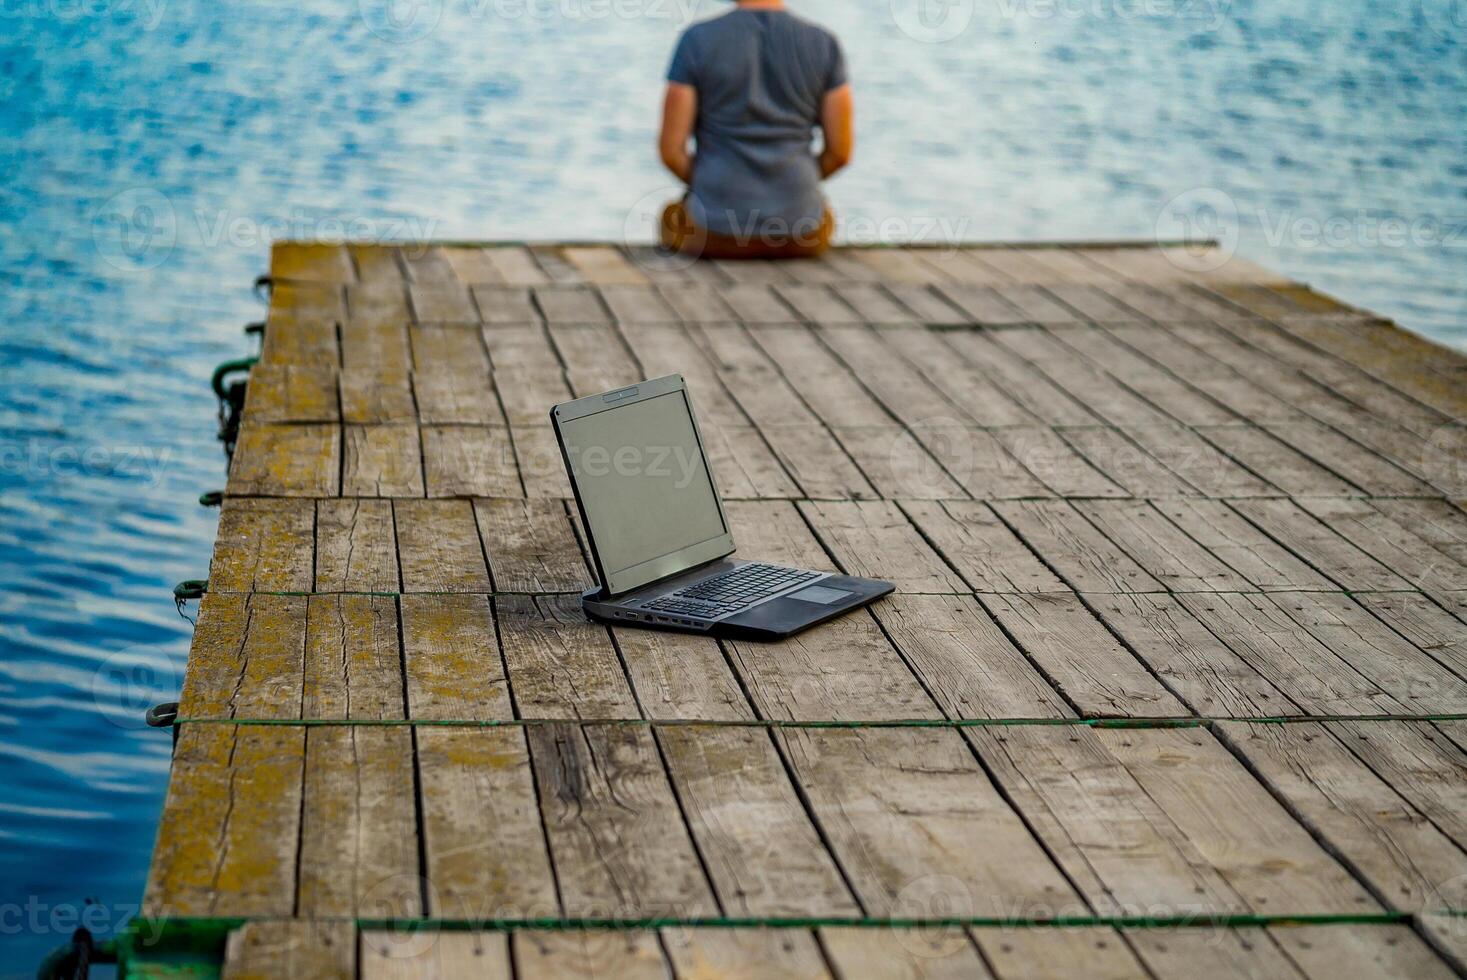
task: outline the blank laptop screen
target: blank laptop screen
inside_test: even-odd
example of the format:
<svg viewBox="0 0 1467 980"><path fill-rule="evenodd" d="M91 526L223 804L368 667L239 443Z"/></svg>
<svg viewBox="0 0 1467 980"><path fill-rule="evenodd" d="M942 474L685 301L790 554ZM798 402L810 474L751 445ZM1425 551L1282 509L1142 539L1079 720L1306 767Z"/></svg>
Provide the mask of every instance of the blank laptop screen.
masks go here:
<svg viewBox="0 0 1467 980"><path fill-rule="evenodd" d="M676 391L561 423L561 437L609 589L618 593L683 569L637 567L727 533L708 469L692 423L691 410L683 391Z"/></svg>

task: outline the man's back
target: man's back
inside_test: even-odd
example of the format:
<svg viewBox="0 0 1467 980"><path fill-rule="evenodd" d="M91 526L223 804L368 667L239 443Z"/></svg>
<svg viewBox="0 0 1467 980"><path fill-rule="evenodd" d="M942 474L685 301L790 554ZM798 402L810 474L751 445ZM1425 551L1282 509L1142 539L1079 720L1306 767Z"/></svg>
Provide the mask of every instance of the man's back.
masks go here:
<svg viewBox="0 0 1467 980"><path fill-rule="evenodd" d="M697 91L696 158L688 207L696 224L718 234L739 235L769 231L787 233L801 223L818 226L825 206L819 187L822 174L810 147L826 94L846 83L846 70L838 42L828 31L782 10L741 8L689 27L680 41L668 76L670 82L692 86Z"/></svg>

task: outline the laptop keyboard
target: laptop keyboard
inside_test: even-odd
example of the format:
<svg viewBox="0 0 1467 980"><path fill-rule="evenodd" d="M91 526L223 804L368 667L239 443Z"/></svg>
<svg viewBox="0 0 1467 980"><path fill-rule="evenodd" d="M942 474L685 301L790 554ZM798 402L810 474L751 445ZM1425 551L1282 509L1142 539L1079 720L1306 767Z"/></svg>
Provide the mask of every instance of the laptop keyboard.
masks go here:
<svg viewBox="0 0 1467 980"><path fill-rule="evenodd" d="M741 610L752 604L807 580L819 577L821 573L766 564L747 564L674 592L648 603L644 608L655 611L678 613L713 618Z"/></svg>

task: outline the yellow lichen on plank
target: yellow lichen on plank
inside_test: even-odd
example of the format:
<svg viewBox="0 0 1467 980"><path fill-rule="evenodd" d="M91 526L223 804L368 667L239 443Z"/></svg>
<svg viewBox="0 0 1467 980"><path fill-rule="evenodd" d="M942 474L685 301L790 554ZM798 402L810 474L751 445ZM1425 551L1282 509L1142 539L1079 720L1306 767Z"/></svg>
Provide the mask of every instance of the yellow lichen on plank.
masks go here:
<svg viewBox="0 0 1467 980"><path fill-rule="evenodd" d="M279 242L274 245L271 255L270 276L278 284L284 282L345 283L354 281L356 277L350 254L345 245L301 242Z"/></svg>

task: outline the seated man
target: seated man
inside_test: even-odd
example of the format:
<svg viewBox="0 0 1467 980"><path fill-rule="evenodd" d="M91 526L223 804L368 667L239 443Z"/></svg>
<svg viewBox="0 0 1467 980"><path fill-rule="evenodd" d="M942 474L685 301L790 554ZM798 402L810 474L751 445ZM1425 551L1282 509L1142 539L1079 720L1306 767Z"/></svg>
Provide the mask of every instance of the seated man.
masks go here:
<svg viewBox="0 0 1467 980"><path fill-rule="evenodd" d="M691 26L681 37L669 71L660 142L661 160L690 189L685 198L668 206L662 217L661 237L664 248L711 258L788 258L818 255L828 247L834 223L818 184L848 164L853 148L853 99L839 43L831 33L786 11L782 0L739 0L737 10ZM823 131L823 149L817 158L811 146L816 126ZM696 137L696 156L689 152L689 137Z"/></svg>

